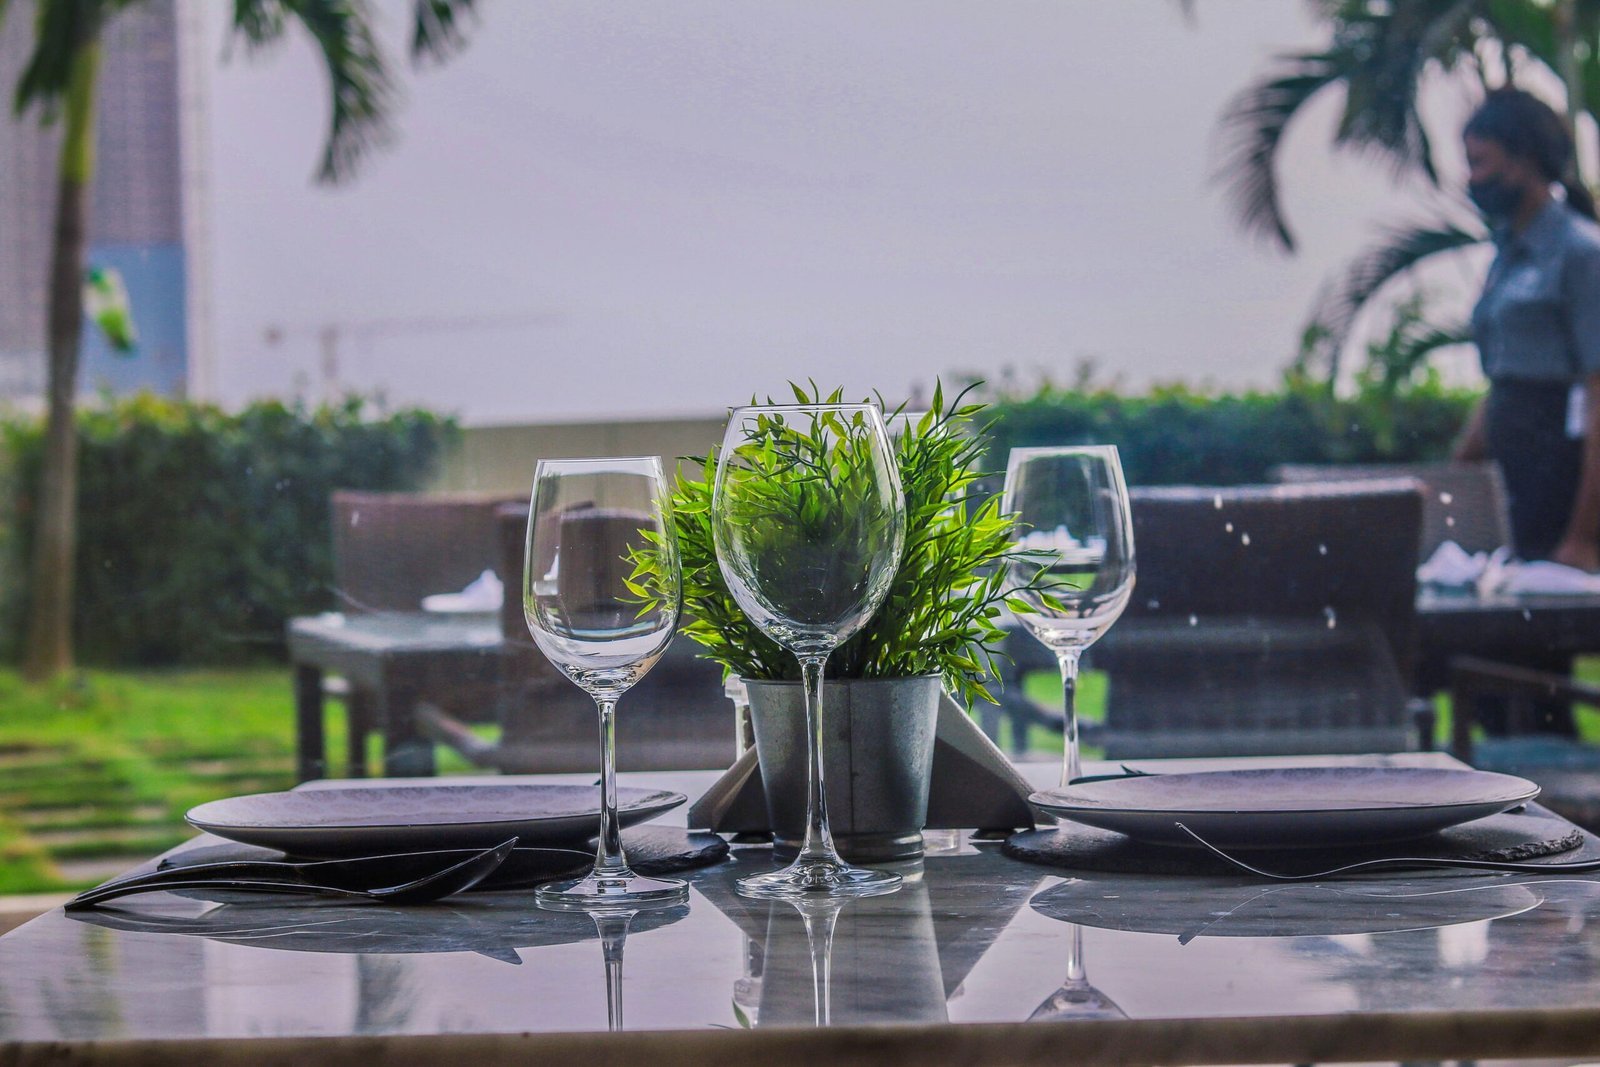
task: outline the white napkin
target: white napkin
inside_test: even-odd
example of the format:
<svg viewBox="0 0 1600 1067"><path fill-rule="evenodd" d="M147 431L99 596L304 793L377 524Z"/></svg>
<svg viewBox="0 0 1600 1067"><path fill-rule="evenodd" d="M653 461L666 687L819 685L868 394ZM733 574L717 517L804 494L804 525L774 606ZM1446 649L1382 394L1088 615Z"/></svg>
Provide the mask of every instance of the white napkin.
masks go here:
<svg viewBox="0 0 1600 1067"><path fill-rule="evenodd" d="M425 596L420 603L425 611L444 613L486 613L498 611L502 605L504 594L503 584L493 569L485 569L480 576L458 593L445 593Z"/></svg>
<svg viewBox="0 0 1600 1067"><path fill-rule="evenodd" d="M1523 594L1600 594L1600 575L1589 573L1581 569L1549 561L1534 561L1515 564L1505 567L1495 590L1502 593Z"/></svg>
<svg viewBox="0 0 1600 1067"><path fill-rule="evenodd" d="M1486 552L1468 553L1455 541L1444 541L1432 554L1429 559L1417 568L1417 578L1420 583L1445 586L1465 586L1473 584L1484 574L1489 562L1489 556Z"/></svg>

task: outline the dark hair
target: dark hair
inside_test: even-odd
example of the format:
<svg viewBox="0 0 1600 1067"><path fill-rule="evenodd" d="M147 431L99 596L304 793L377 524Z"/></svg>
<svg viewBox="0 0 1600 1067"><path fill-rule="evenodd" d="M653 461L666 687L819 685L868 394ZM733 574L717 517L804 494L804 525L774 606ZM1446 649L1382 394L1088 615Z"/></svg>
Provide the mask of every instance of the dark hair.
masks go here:
<svg viewBox="0 0 1600 1067"><path fill-rule="evenodd" d="M1559 182L1565 190L1568 206L1591 219L1596 218L1595 201L1577 177L1574 140L1565 120L1545 102L1525 91L1514 88L1501 88L1491 92L1465 125L1462 134L1497 143L1513 156L1530 161L1547 181Z"/></svg>

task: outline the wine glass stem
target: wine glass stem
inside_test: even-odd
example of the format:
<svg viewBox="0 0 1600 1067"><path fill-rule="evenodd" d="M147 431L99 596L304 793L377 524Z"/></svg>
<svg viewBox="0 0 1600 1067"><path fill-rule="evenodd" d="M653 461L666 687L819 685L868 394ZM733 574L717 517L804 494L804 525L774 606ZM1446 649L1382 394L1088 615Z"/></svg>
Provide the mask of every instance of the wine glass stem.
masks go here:
<svg viewBox="0 0 1600 1067"><path fill-rule="evenodd" d="M602 789L601 822L594 875L598 878L625 878L629 874L620 837L617 815L617 795L615 761L615 697L597 697L595 699L599 715L600 736L602 748Z"/></svg>
<svg viewBox="0 0 1600 1067"><path fill-rule="evenodd" d="M1065 787L1081 776L1081 761L1079 749L1078 726L1075 704L1080 655L1078 649L1065 649L1056 651L1063 683L1064 695L1063 743L1064 747L1063 770L1061 785Z"/></svg>
<svg viewBox="0 0 1600 1067"><path fill-rule="evenodd" d="M1083 932L1080 924L1068 924L1072 929L1072 936L1069 943L1066 978L1068 983L1081 983L1087 978L1083 960Z"/></svg>
<svg viewBox="0 0 1600 1067"><path fill-rule="evenodd" d="M823 736L822 703L823 671L827 656L810 655L801 657L809 761L806 835L796 862L819 861L837 863L838 859L828 822L822 762Z"/></svg>
<svg viewBox="0 0 1600 1067"><path fill-rule="evenodd" d="M818 1027L831 1025L831 954L837 920L840 908L830 908L816 915L803 909L801 913L805 929L811 961L814 1003L814 1022ZM817 929L819 919L821 923L821 930Z"/></svg>
<svg viewBox="0 0 1600 1067"><path fill-rule="evenodd" d="M613 1032L620 1032L623 1028L623 1004L622 975L624 947L632 912L619 915L596 915L594 919L601 941L606 974L608 1029Z"/></svg>

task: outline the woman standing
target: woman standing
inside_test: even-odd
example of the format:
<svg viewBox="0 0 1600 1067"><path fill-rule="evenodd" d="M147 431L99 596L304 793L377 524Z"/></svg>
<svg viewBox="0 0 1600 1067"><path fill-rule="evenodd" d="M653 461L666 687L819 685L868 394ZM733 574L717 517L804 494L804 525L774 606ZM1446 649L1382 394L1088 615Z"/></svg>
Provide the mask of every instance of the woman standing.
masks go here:
<svg viewBox="0 0 1600 1067"><path fill-rule="evenodd" d="M1463 129L1469 172L1469 195L1493 228L1497 252L1472 318L1474 337L1491 390L1469 421L1455 452L1459 460L1491 458L1499 462L1507 484L1514 551L1522 560L1548 559L1590 571L1600 570L1600 231L1592 198L1574 177L1574 141L1562 119L1546 104L1519 89L1493 91Z"/></svg>

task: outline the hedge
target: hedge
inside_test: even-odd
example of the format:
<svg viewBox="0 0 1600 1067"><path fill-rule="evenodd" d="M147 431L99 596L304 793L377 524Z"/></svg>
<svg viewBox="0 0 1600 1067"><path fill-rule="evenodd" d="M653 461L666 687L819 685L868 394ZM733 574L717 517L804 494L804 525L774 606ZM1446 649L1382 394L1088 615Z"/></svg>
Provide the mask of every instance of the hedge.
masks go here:
<svg viewBox="0 0 1600 1067"><path fill-rule="evenodd" d="M416 409L372 417L360 399L312 410L266 401L232 414L215 407L141 395L79 411L79 535L75 604L75 646L81 662L105 665L216 664L282 655L286 619L332 607L329 494L335 489L409 490L421 487L459 431L453 421ZM13 660L20 650L33 500L37 486L44 429L39 419L14 417L0 421L0 652Z"/></svg>
<svg viewBox="0 0 1600 1067"><path fill-rule="evenodd" d="M1278 391L1212 395L1183 386L1160 387L1143 396L1123 396L1107 389L1069 390L1046 384L1029 397L1001 397L990 401L990 469L1004 471L1006 452L1014 446L1100 443L1117 444L1130 485L1183 484L1224 485L1266 482L1271 468L1280 463L1364 463L1421 461L1447 458L1453 440L1479 394L1445 388L1432 379L1394 393L1371 387L1351 397L1335 397L1316 386L1288 383Z"/></svg>

